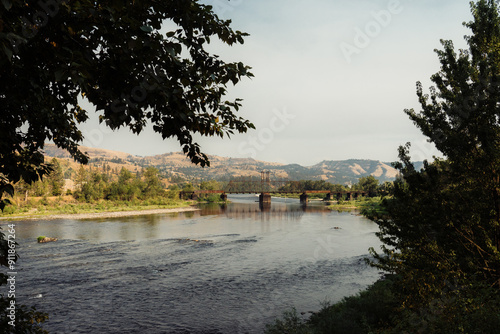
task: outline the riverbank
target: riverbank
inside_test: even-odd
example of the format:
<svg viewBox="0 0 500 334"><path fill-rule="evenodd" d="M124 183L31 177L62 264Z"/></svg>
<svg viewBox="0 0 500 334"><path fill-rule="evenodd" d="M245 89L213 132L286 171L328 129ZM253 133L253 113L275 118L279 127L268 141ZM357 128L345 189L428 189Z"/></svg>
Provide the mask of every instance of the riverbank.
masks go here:
<svg viewBox="0 0 500 334"><path fill-rule="evenodd" d="M375 212L379 212L381 209L380 205L382 199L379 197L375 197L371 198L362 198L358 200L343 201L339 201L333 202L327 207L332 210L339 211L359 210L361 213L363 215L370 219L374 218L369 213Z"/></svg>
<svg viewBox="0 0 500 334"><path fill-rule="evenodd" d="M18 201L6 207L3 213L0 213L0 221L21 220L32 220L75 219L93 219L145 215L193 211L199 210L193 205L194 201L184 201L166 198L159 198L144 200L119 201L101 200L89 203L85 202L78 202L71 198L57 197L58 198L30 199L27 201Z"/></svg>
<svg viewBox="0 0 500 334"><path fill-rule="evenodd" d="M84 220L87 219L95 219L112 218L134 216L158 214L164 214L196 211L200 210L194 207L181 207L179 208L151 209L134 210L126 211L112 211L88 213L59 214L33 215L12 216L0 217L0 221L5 220L45 220L68 219Z"/></svg>

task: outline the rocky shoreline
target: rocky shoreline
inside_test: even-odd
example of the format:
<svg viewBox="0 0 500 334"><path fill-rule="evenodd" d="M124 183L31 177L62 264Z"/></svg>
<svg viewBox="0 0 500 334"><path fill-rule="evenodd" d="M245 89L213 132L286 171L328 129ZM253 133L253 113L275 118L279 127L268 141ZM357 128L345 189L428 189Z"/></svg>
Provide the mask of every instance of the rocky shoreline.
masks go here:
<svg viewBox="0 0 500 334"><path fill-rule="evenodd" d="M93 213L60 214L50 215L34 215L20 216L4 217L0 217L0 221L3 220L46 220L69 219L76 219L80 220L91 219L114 218L122 217L159 214L163 214L183 212L187 212L198 211L199 209L192 207L185 207L181 208L161 209L132 210L130 211L116 211Z"/></svg>

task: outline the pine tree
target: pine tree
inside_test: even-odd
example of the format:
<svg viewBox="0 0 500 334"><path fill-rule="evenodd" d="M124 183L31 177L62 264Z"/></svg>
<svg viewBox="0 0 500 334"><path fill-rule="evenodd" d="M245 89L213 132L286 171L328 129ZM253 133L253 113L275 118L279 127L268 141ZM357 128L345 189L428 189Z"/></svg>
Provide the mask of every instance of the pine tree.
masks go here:
<svg viewBox="0 0 500 334"><path fill-rule="evenodd" d="M59 196L62 195L65 182L64 180L64 176L61 165L56 157L51 160L51 166L52 170L48 176L47 180L49 184L51 195L55 196Z"/></svg>

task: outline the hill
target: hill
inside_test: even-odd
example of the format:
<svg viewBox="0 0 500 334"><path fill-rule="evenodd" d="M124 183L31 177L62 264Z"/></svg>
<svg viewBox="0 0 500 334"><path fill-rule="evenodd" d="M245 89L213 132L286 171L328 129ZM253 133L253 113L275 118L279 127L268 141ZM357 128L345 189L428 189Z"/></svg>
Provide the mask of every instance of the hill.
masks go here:
<svg viewBox="0 0 500 334"><path fill-rule="evenodd" d="M381 182L394 180L398 172L387 163L373 160L360 160L324 161L312 166L303 166L296 164L282 164L274 162L266 162L248 158L233 158L210 155L211 167L203 168L194 165L180 152L176 152L159 155L143 157L134 156L127 153L88 147L81 147L82 151L87 152L90 158L90 165L100 167L106 164L115 170L124 167L132 171L136 171L149 166L155 166L161 174L172 179L199 180L228 180L235 177L251 177L260 178L261 170L270 170L272 179L305 180L324 180L332 183L343 184L356 183L359 178L371 175L377 178ZM70 154L52 144L46 144L45 153L47 157L54 157L71 162Z"/></svg>

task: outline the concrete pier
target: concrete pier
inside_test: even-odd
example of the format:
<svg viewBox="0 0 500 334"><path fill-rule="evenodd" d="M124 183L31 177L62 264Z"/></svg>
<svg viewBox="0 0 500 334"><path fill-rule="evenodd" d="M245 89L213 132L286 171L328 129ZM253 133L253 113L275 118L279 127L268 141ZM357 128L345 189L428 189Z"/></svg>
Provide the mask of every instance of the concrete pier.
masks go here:
<svg viewBox="0 0 500 334"><path fill-rule="evenodd" d="M259 195L259 203L262 204L270 204L271 202L271 194L269 193L264 193L264 192Z"/></svg>
<svg viewBox="0 0 500 334"><path fill-rule="evenodd" d="M305 204L308 202L308 197L306 193L304 191L304 193L300 195L300 203Z"/></svg>

